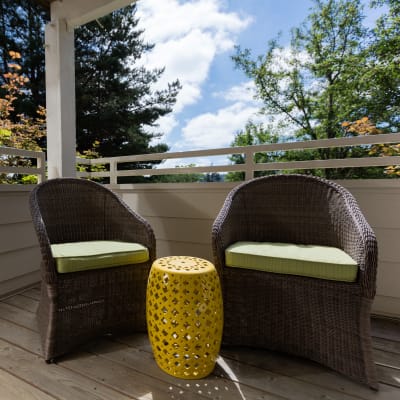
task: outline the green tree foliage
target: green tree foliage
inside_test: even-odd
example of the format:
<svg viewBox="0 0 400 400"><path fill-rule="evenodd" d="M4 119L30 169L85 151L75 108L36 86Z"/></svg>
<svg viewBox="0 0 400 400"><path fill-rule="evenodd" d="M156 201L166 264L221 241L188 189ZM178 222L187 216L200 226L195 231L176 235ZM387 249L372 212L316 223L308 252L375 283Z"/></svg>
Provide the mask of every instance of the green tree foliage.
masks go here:
<svg viewBox="0 0 400 400"><path fill-rule="evenodd" d="M81 154L91 150L95 144L97 154L104 156L165 152L168 148L166 144L152 145L152 139L162 135L162 132L156 133L158 119L172 110L180 85L178 81L173 82L164 89L157 90L153 89L163 73L163 69L148 70L141 65L141 56L151 49L152 45L143 42L141 30L137 27L138 21L135 15L136 6L132 5L79 28L75 31L77 145L77 150ZM45 106L44 27L49 18L48 11L30 0L1 0L0 5L0 63L2 71L6 71L8 50L23 51L24 57L20 61L21 66L29 80L23 92L15 102L10 118L17 118L18 114L23 113L33 118L38 106ZM152 168L152 162L134 167ZM45 141L42 137L38 142L44 149ZM0 76L0 84L5 82Z"/></svg>
<svg viewBox="0 0 400 400"><path fill-rule="evenodd" d="M367 109L369 118L386 131L391 131L398 132L400 127L400 20L400 2L397 0L376 0L371 2L374 7L383 6L387 6L387 12L382 15L378 20L376 26L373 31L373 40L371 45L368 49L368 68L364 80L364 84L367 89L366 91L365 98L368 103Z"/></svg>
<svg viewBox="0 0 400 400"><path fill-rule="evenodd" d="M249 120L244 129L236 133L234 140L231 145L233 147L257 145L271 143L280 143L280 138L278 134L273 134L261 124L255 124ZM254 156L254 163L264 163L278 161L282 159L282 154L278 152L267 152L262 153L256 153ZM226 181L241 181L245 179L245 173L240 171L241 172L228 172L225 178ZM235 164L245 164L245 158L243 154L234 154L229 157L230 161Z"/></svg>
<svg viewBox="0 0 400 400"><path fill-rule="evenodd" d="M353 113L361 112L359 104L359 72L364 60L363 55L366 33L362 25L361 5L359 0L314 0L314 7L307 20L301 27L292 30L292 38L290 48L285 50L275 39L269 43L266 54L253 61L249 50L239 49L233 61L255 82L258 96L264 103L264 112L271 114L284 114L287 122L296 129L299 137L312 139L333 138L343 135L340 123Z"/></svg>
<svg viewBox="0 0 400 400"><path fill-rule="evenodd" d="M231 145L232 147L243 146L248 146L266 144L274 144L295 141L296 137L290 136L281 137L278 133L273 133L273 127L264 127L263 124L255 124L252 122L248 122L243 130L238 132L235 136L234 140ZM261 163L279 162L302 161L311 160L318 157L316 150L288 151L282 151L259 152L254 154L253 160L256 164ZM289 170L271 170L267 171L255 171L255 177L281 173L306 173L310 174L323 175L322 171L316 170ZM229 172L224 179L227 181L241 181L245 179L245 172ZM245 159L243 154L233 154L229 159L235 164L244 164Z"/></svg>
<svg viewBox="0 0 400 400"><path fill-rule="evenodd" d="M220 173L214 172L210 173L205 173L202 179L203 182L222 182L224 181L224 177Z"/></svg>
<svg viewBox="0 0 400 400"><path fill-rule="evenodd" d="M38 7L32 0L0 0L0 70L7 71L7 66L9 58L9 51L16 51L24 56L18 61L28 80L23 92L17 98L14 105L14 110L11 114L11 118L16 118L16 115L22 113L30 117L35 118L37 108L40 106L45 107L45 79L44 56L44 27L49 18L48 11L42 7ZM0 76L0 84L4 84L5 80L4 76Z"/></svg>
<svg viewBox="0 0 400 400"><path fill-rule="evenodd" d="M162 75L164 69L148 70L139 64L143 54L151 49L151 45L144 43L141 30L137 28L138 21L135 17L136 6L132 5L76 29L76 87L78 146L80 152L91 147L96 140L99 144L98 152L103 156L138 154L167 151L167 146L163 144L152 146L151 141L158 134L150 133L148 127L155 127L159 118L172 111L180 85L178 81L169 84L166 89L153 91L152 87Z"/></svg>
<svg viewBox="0 0 400 400"><path fill-rule="evenodd" d="M181 174L153 175L149 181L149 182L162 183L190 183L199 182L203 180L204 176L200 173L181 173ZM181 165L174 167L177 169L182 168L195 167L195 164L189 164L187 165Z"/></svg>
<svg viewBox="0 0 400 400"><path fill-rule="evenodd" d="M360 0L314 0L314 5L304 24L292 30L290 46L285 49L279 44L277 39L270 41L265 54L254 59L249 49L238 48L233 59L237 67L243 70L255 83L257 96L263 103L262 112L269 115L279 115L285 117L286 130L293 133L297 140L320 139L341 137L352 134L341 125L345 121L355 121L374 111L374 118L381 122L400 122L395 107L388 108L388 95L381 95L380 105L372 107L374 101L371 95L374 91L393 86L390 77L396 76L393 65L385 67L381 78L375 76L373 67L377 68L379 48L382 52L385 44L384 33L390 25L390 32L398 39L398 34L393 33L395 17L392 22L381 19L373 36L363 25L363 9ZM359 157L367 153L368 149L358 147L348 148L325 149L302 153L297 152L297 157L308 156L319 159ZM363 171L356 169L328 170L320 172L328 177L362 177ZM385 54L392 61L394 55ZM398 94L399 86L392 88ZM382 81L380 86L375 86L378 80Z"/></svg>
<svg viewBox="0 0 400 400"><path fill-rule="evenodd" d="M6 73L2 74L4 82L1 86L0 105L0 146L29 150L40 150L37 141L44 136L45 128L45 110L40 106L36 111L36 117L32 118L24 114L18 114L11 118L12 115L15 111L15 105L23 94L26 85L29 81L28 78L21 73L21 67L19 63L21 56L18 52L10 51L9 54ZM33 175L5 174L0 174L0 183L37 183L37 178ZM2 156L0 159L0 166L15 167L28 167L32 166L32 160L15 156Z"/></svg>

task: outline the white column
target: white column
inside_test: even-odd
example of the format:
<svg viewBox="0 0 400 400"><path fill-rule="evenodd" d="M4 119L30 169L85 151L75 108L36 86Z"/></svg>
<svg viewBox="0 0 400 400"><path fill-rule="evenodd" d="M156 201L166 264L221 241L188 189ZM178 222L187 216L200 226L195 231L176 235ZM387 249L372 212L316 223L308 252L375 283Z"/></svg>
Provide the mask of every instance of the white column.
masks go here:
<svg viewBox="0 0 400 400"><path fill-rule="evenodd" d="M46 91L47 125L47 144L48 178L65 177L76 177L76 126L75 103L75 71L74 48L74 30L68 30L66 20L58 17L52 7L52 21L46 25L45 34Z"/></svg>

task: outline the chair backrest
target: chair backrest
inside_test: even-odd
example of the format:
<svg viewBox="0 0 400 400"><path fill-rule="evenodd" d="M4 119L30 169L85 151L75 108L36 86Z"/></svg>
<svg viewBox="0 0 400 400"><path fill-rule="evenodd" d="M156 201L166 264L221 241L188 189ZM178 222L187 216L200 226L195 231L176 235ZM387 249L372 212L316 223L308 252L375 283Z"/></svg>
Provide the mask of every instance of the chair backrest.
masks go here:
<svg viewBox="0 0 400 400"><path fill-rule="evenodd" d="M107 231L109 228L106 223L107 217L117 207L121 207L120 201L111 191L99 184L93 182L80 179L70 178L62 178L49 180L37 186L32 192L30 200L31 207L34 218L34 223L43 223L50 243L107 239Z"/></svg>
<svg viewBox="0 0 400 400"><path fill-rule="evenodd" d="M239 230L240 240L280 242L325 245L343 248L338 232L341 223L349 223L345 219L350 219L349 203L355 202L351 194L344 188L329 181L311 176L299 175L278 175L260 178L244 183L233 190L230 195L230 207L235 215L235 223Z"/></svg>

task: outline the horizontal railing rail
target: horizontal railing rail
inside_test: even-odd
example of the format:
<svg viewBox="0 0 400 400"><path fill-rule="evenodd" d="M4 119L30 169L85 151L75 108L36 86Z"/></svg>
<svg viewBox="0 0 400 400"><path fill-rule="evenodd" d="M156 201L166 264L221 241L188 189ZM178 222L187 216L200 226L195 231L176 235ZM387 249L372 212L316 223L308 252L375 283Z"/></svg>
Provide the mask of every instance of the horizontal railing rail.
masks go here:
<svg viewBox="0 0 400 400"><path fill-rule="evenodd" d="M8 156L15 157L19 157L23 159L36 159L36 166L26 166L0 165L0 173L5 174L14 174L33 175L37 176L38 183L44 181L46 176L46 168L45 153L41 151L36 151L20 149L13 148L0 146L0 160L5 160Z"/></svg>
<svg viewBox="0 0 400 400"><path fill-rule="evenodd" d="M400 164L400 156L349 158L282 162L254 163L254 154L259 153L295 150L317 149L362 146L367 146L377 144L387 144L400 143L400 133L386 134L329 139L279 143L258 145L178 152L157 153L138 155L114 157L106 157L94 159L87 159L77 158L77 163L91 166L108 166L107 171L87 172L79 172L78 176L87 178L104 177L109 178L111 184L118 184L118 177L134 177L141 176L207 173L222 173L239 171L245 173L245 180L252 179L256 171L299 169L339 168L354 167L387 166ZM199 157L224 156L242 154L244 159L244 164L228 164L205 166L193 166L169 168L163 168L160 164L156 168L146 169L132 169L126 170L118 168L121 163L136 163L154 161L162 161L174 159L189 159Z"/></svg>
<svg viewBox="0 0 400 400"><path fill-rule="evenodd" d="M366 167L400 165L400 156L349 158L300 161L284 161L264 163L256 163L253 158L256 153L281 152L293 150L319 149L358 146L367 146L377 144L387 144L400 143L400 133L375 135L354 137L278 143L270 144L177 152L158 153L113 157L105 157L94 159L76 158L77 164L86 165L91 169L100 165L106 167L101 171L83 171L77 172L78 177L90 178L103 177L108 178L111 184L118 184L118 177L130 177L190 174L245 172L245 180L253 178L255 172L277 170ZM0 165L0 173L7 174L29 174L38 176L38 182L45 180L46 172L45 153L40 151L33 151L0 146L0 159L8 156L12 156L30 159L36 159L36 166L24 166ZM227 156L237 154L243 155L244 164L225 164L202 166L188 166L168 168L163 168L161 164L153 168L121 169L120 165L126 163L146 163L152 161L158 161L190 159L201 157Z"/></svg>

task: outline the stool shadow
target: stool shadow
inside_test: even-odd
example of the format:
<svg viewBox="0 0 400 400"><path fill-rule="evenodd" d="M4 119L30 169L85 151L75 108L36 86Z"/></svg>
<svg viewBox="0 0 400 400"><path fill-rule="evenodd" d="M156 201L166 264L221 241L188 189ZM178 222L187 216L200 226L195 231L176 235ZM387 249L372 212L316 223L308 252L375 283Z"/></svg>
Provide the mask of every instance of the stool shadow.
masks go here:
<svg viewBox="0 0 400 400"><path fill-rule="evenodd" d="M168 399L183 399L181 400L193 399L210 398L216 400L244 400L249 398L242 391L239 384L234 382L213 376L199 380L189 380L177 383L168 387L168 392L169 394ZM153 400L165 400L165 393L159 397L157 393L153 392L152 395Z"/></svg>
<svg viewBox="0 0 400 400"><path fill-rule="evenodd" d="M256 398L261 392L254 393L254 390L249 387L243 388L228 366L221 357L218 357L213 373L204 378L196 380L193 379L187 380L176 378L174 385L169 385L168 390L169 395L167 399L191 399L210 398L216 400L243 400ZM158 397L157 393L152 392L153 400L164 400L166 397Z"/></svg>

